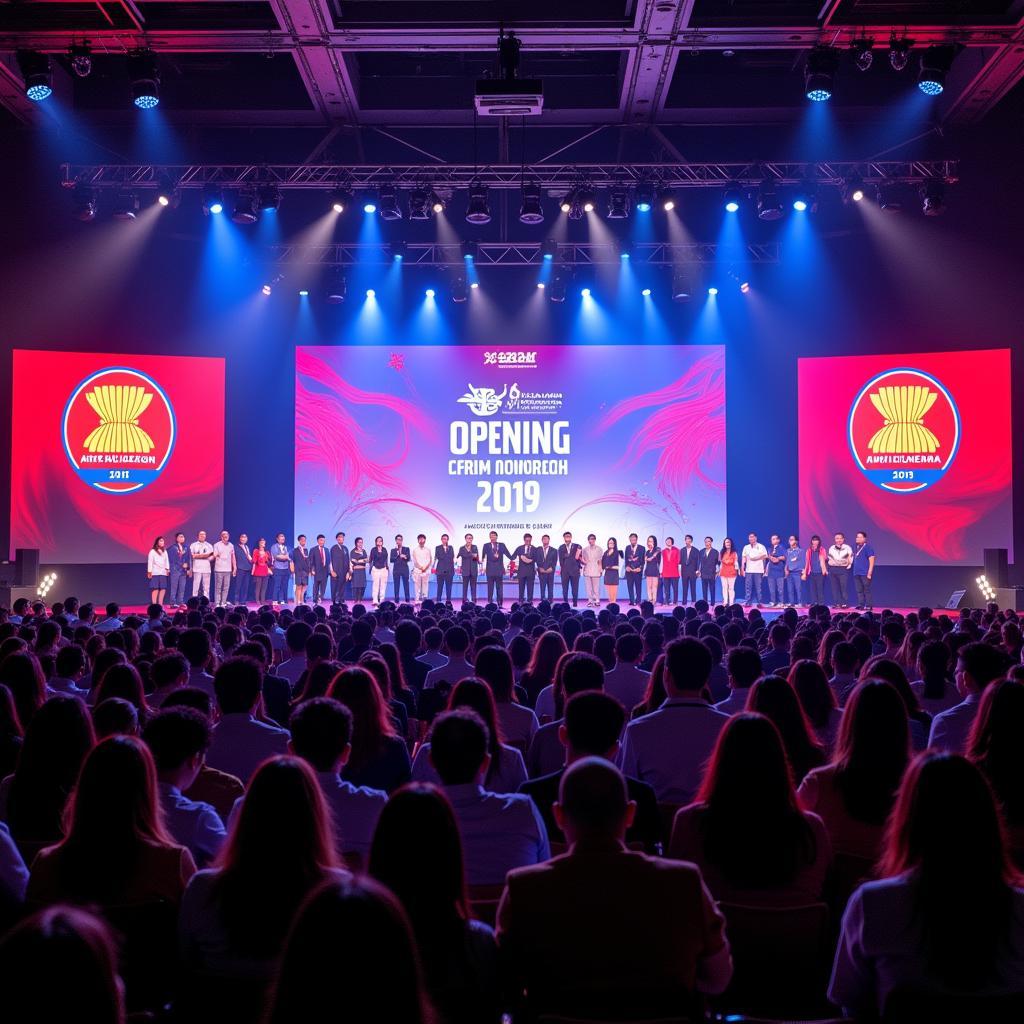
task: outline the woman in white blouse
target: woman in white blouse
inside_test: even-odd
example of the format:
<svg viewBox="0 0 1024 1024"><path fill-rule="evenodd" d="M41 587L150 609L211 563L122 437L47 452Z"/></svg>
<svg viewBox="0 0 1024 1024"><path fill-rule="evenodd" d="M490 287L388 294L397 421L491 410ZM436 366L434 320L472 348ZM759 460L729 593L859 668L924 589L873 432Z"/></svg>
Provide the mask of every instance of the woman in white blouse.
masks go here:
<svg viewBox="0 0 1024 1024"><path fill-rule="evenodd" d="M169 555L165 547L165 540L164 536L158 536L148 554L147 575L151 593L151 603L162 605L167 591L170 569Z"/></svg>

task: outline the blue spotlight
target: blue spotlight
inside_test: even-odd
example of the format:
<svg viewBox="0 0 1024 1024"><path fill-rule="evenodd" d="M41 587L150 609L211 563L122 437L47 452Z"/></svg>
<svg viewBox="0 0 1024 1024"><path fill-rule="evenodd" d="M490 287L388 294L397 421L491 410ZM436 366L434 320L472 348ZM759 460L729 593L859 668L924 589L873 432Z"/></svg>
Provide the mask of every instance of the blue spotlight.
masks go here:
<svg viewBox="0 0 1024 1024"><path fill-rule="evenodd" d="M807 99L816 102L824 102L832 97L839 62L837 51L832 47L820 45L813 48L808 55L804 70L805 92Z"/></svg>
<svg viewBox="0 0 1024 1024"><path fill-rule="evenodd" d="M368 197L364 200L363 207L364 213L369 214L377 213L377 204L374 198Z"/></svg>
<svg viewBox="0 0 1024 1024"><path fill-rule="evenodd" d="M478 289L480 284L476 281L474 281L470 283L470 288L473 289Z"/></svg>
<svg viewBox="0 0 1024 1024"><path fill-rule="evenodd" d="M143 49L132 52L128 58L128 72L133 102L137 108L147 110L155 108L160 103L160 77L155 54L150 50Z"/></svg>
<svg viewBox="0 0 1024 1024"><path fill-rule="evenodd" d="M644 287L641 292L642 296L647 297L651 296L651 289L648 287Z"/></svg>
<svg viewBox="0 0 1024 1024"><path fill-rule="evenodd" d="M367 289L365 294L367 299L374 299L376 295L375 289L371 288Z"/></svg>
<svg viewBox="0 0 1024 1024"><path fill-rule="evenodd" d="M308 289L303 288L298 291L299 297L308 297L309 293Z"/></svg>
<svg viewBox="0 0 1024 1024"><path fill-rule="evenodd" d="M52 94L52 71L49 57L45 54L36 51L20 50L17 54L17 61L23 78L25 95L30 101L39 102L45 100Z"/></svg>
<svg viewBox="0 0 1024 1024"><path fill-rule="evenodd" d="M435 289L431 288L427 288L425 292L426 299L433 299L436 294Z"/></svg>
<svg viewBox="0 0 1024 1024"><path fill-rule="evenodd" d="M212 184L205 187L203 191L203 212L208 215L213 214L219 214L223 212L224 206L222 189Z"/></svg>
<svg viewBox="0 0 1024 1024"><path fill-rule="evenodd" d="M545 282L541 281L537 282L536 288L540 290L545 290L546 286Z"/></svg>
<svg viewBox="0 0 1024 1024"><path fill-rule="evenodd" d="M461 249L464 260L469 261L474 260L478 252L479 247L477 242L473 240L462 241Z"/></svg>
<svg viewBox="0 0 1024 1024"><path fill-rule="evenodd" d="M589 298L591 295L591 289L588 287L584 287L581 291L581 296L584 298Z"/></svg>
<svg viewBox="0 0 1024 1024"><path fill-rule="evenodd" d="M807 208L807 203L805 199L800 196L793 201L793 209L799 212L804 212Z"/></svg>
<svg viewBox="0 0 1024 1024"><path fill-rule="evenodd" d="M654 188L652 184L648 182L641 182L636 189L636 198L635 207L637 211L647 213L652 209L654 198Z"/></svg>
<svg viewBox="0 0 1024 1024"><path fill-rule="evenodd" d="M724 207L727 212L734 213L738 212L742 195L741 191L736 188L730 188L726 190L724 197Z"/></svg>
<svg viewBox="0 0 1024 1024"><path fill-rule="evenodd" d="M932 97L942 94L944 90L946 77L955 58L962 47L955 45L935 45L927 48L921 57L918 79L918 88L923 94Z"/></svg>
<svg viewBox="0 0 1024 1024"><path fill-rule="evenodd" d="M708 295L713 297L718 295L719 289L713 285L708 288Z"/></svg>

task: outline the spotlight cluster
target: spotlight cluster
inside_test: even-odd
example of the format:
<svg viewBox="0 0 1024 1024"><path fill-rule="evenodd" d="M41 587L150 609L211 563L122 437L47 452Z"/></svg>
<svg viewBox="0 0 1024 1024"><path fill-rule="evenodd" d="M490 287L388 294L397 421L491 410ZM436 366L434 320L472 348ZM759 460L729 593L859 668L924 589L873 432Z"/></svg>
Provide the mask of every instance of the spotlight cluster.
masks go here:
<svg viewBox="0 0 1024 1024"><path fill-rule="evenodd" d="M152 50L143 48L130 51L127 60L127 75L132 102L137 108L146 110L155 108L160 103L160 74L156 57ZM31 50L20 50L17 54L17 61L22 77L26 97L35 102L44 101L53 94L53 71L50 59L47 54ZM87 42L71 45L67 55L72 70L76 77L85 78L91 75L93 70L93 56L91 48Z"/></svg>
<svg viewBox="0 0 1024 1024"><path fill-rule="evenodd" d="M996 592L984 574L976 578L976 582L983 598L988 602L993 602L996 598Z"/></svg>
<svg viewBox="0 0 1024 1024"><path fill-rule="evenodd" d="M52 572L43 576L37 588L37 596L40 598L46 598L57 579L57 572Z"/></svg>

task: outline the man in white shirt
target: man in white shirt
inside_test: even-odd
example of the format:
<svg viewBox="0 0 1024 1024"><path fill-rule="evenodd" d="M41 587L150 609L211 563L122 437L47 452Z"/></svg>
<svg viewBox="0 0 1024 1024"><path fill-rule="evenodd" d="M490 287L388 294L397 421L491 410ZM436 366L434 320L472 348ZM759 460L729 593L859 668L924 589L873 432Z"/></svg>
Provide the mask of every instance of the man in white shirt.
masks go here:
<svg viewBox="0 0 1024 1024"><path fill-rule="evenodd" d="M451 626L444 635L444 646L448 656L446 663L428 672L424 682L424 689L433 689L446 683L452 685L464 678L475 675L475 666L465 658L470 640L468 632L461 626Z"/></svg>
<svg viewBox="0 0 1024 1024"><path fill-rule="evenodd" d="M748 544L743 547L741 555L742 561L740 574L746 578L746 599L745 604L749 607L755 602L759 609L762 603L762 588L765 565L768 555L767 549L758 542L757 535L751 531L748 537Z"/></svg>
<svg viewBox="0 0 1024 1024"><path fill-rule="evenodd" d="M48 687L50 691L67 694L86 699L89 689L78 686L86 672L86 660L85 653L82 647L76 644L69 644L60 649L57 653L55 663L56 676L48 681Z"/></svg>
<svg viewBox="0 0 1024 1024"><path fill-rule="evenodd" d="M254 658L234 657L223 663L217 671L214 682L215 691L220 717L213 729L213 738L208 754L208 760L211 766L235 776L247 784L252 774L262 761L270 757L287 753L289 740L288 731L256 719L254 712L262 691L262 667Z"/></svg>
<svg viewBox="0 0 1024 1024"><path fill-rule="evenodd" d="M643 639L637 632L629 632L617 637L615 645L616 666L604 673L604 691L615 698L625 707L627 714L643 700L650 678L649 674L638 667L638 663L643 654Z"/></svg>
<svg viewBox="0 0 1024 1024"><path fill-rule="evenodd" d="M213 546L207 542L207 535L205 530L199 530L197 536L197 540L190 545L190 553L192 565L193 583L192 597L205 596L209 599L211 595L211 587L212 561L214 557Z"/></svg>
<svg viewBox="0 0 1024 1024"><path fill-rule="evenodd" d="M1008 670L1008 657L1000 650L984 642L974 642L961 647L958 653L955 675L957 689L964 698L961 703L935 716L932 722L928 746L956 753L964 753L969 733L977 715L982 693L990 683L1003 677Z"/></svg>
<svg viewBox="0 0 1024 1024"><path fill-rule="evenodd" d="M417 544L412 550L412 559L415 600L420 604L428 597L431 569L433 565L433 554L426 544L426 538L424 534L419 534L417 538Z"/></svg>
<svg viewBox="0 0 1024 1024"><path fill-rule="evenodd" d="M117 603L111 602L105 606L106 617L95 627L96 632L107 632L117 630L123 628L123 621L120 616L120 608Z"/></svg>
<svg viewBox="0 0 1024 1024"><path fill-rule="evenodd" d="M853 559L853 550L845 541L844 533L838 532L834 535L834 544L828 548L826 555L833 596L833 606L841 608L848 608L848 597L849 575Z"/></svg>
<svg viewBox="0 0 1024 1024"><path fill-rule="evenodd" d="M222 529L219 541L213 545L214 604L218 607L222 607L227 604L231 581L235 576L237 569L234 545L231 543L228 531Z"/></svg>
<svg viewBox="0 0 1024 1024"><path fill-rule="evenodd" d="M665 649L666 664L664 681L668 698L657 711L632 721L626 728L621 757L622 768L625 775L640 779L653 787L660 803L682 805L691 804L699 787L705 765L728 718L707 704L700 695L710 676L713 662L709 650L697 638L685 637L671 642Z"/></svg>
<svg viewBox="0 0 1024 1024"><path fill-rule="evenodd" d="M324 796L332 811L338 855L357 856L364 861L368 858L378 820L388 798L387 792L366 787L358 787L343 779L340 773L351 753L352 715L348 708L334 699L322 697L306 701L297 708L289 720L291 735L290 750L297 756L307 761L316 772Z"/></svg>
<svg viewBox="0 0 1024 1024"><path fill-rule="evenodd" d="M549 841L543 820L531 798L524 794L497 794L486 791L482 784L490 764L487 728L475 712L463 708L437 716L431 732L430 760L452 805L463 843L467 881L472 886L495 886L503 884L508 871L514 868L543 862L550 857Z"/></svg>

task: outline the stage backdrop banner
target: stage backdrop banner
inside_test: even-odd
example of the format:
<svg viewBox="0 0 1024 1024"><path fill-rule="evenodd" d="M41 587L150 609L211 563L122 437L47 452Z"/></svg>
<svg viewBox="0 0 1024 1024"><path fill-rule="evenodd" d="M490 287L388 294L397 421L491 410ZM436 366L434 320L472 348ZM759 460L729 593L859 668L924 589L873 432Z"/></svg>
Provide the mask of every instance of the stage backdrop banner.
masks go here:
<svg viewBox="0 0 1024 1024"><path fill-rule="evenodd" d="M1010 351L1002 349L901 355L804 358L798 364L800 517L800 539L804 544L816 532L828 546L835 531L844 532L851 546L857 530L866 530L881 562L899 565L948 564L980 565L984 547L1006 547L1012 550L1012 436Z"/></svg>
<svg viewBox="0 0 1024 1024"><path fill-rule="evenodd" d="M223 525L224 433L224 359L214 358L18 350L13 351L12 406L11 547L39 548L44 563L143 563L156 535L163 534L170 547L175 531L182 530L191 542L202 528L215 540Z"/></svg>
<svg viewBox="0 0 1024 1024"><path fill-rule="evenodd" d="M720 346L554 346L491 348L480 346L337 347L313 346L297 348L295 526L311 536L345 530L349 546L361 535L369 548L378 533L391 545L397 532L411 545L421 531L433 547L446 532L457 547L469 531L480 544L493 527L511 550L530 531L536 544L548 532L556 546L567 529L582 543L591 531L602 545L612 535L623 548L629 533L665 535L721 536L726 521L724 349Z"/></svg>

